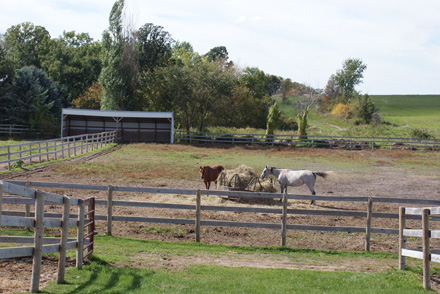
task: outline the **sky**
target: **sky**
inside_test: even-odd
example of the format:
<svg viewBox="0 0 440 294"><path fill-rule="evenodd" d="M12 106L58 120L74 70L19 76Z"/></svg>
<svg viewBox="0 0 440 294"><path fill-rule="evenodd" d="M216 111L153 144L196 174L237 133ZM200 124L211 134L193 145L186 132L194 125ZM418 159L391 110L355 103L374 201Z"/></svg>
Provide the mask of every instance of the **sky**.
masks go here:
<svg viewBox="0 0 440 294"><path fill-rule="evenodd" d="M440 1L430 0L409 1L405 0L307 0L235 0L231 1L191 0L126 0L127 14L137 29L148 22L164 28L174 40L189 42L200 55L217 46L226 46L230 59L239 67L256 67L268 74L279 76L317 88L325 88L330 76L342 68L344 60L351 58L361 59L367 66L362 83L355 88L363 94L379 95L404 94L440 94ZM26 22L45 27L53 38L61 36L64 30L79 33L89 33L94 40L101 40L103 31L108 28L108 19L114 0L22 0L12 1L0 0L0 34L4 34L11 26Z"/></svg>

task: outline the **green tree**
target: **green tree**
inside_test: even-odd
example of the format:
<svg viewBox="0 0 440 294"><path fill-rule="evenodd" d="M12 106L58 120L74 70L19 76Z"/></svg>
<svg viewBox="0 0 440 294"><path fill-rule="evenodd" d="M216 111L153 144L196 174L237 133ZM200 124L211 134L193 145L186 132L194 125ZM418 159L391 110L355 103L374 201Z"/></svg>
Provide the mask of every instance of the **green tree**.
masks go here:
<svg viewBox="0 0 440 294"><path fill-rule="evenodd" d="M28 66L18 70L13 82L9 97L5 107L8 122L12 123L29 125L33 128L38 129L49 129L57 125L60 119L62 104L65 94L62 88L55 82L48 78L45 72L34 66Z"/></svg>
<svg viewBox="0 0 440 294"><path fill-rule="evenodd" d="M359 120L358 121L365 124L370 124L373 118L374 113L376 113L377 109L368 94L363 94L360 98L356 100L354 109L355 115Z"/></svg>
<svg viewBox="0 0 440 294"><path fill-rule="evenodd" d="M270 78L269 87L269 96L275 95L276 94L279 89L280 91L281 86L282 78L279 77L274 75L270 75L269 80Z"/></svg>
<svg viewBox="0 0 440 294"><path fill-rule="evenodd" d="M243 84L251 90L254 96L258 99L263 99L264 97L269 95L270 85L270 77L264 73L265 72L257 68L253 68L247 67L243 72L240 79Z"/></svg>
<svg viewBox="0 0 440 294"><path fill-rule="evenodd" d="M106 110L135 110L140 108L135 95L138 81L138 63L135 54L135 46L133 32L126 31L124 36L123 19L123 13L125 4L125 0L117 0L113 6L109 18L109 29L103 33L103 66L99 77L99 81L103 88L103 98L101 104L101 109Z"/></svg>
<svg viewBox="0 0 440 294"><path fill-rule="evenodd" d="M169 33L163 30L163 27L154 25L150 23L147 23L140 28L137 32L137 48L139 56L139 67L141 71L148 70L152 70L156 67L165 66L168 64L169 57L170 59L172 55L172 47L175 41L174 41Z"/></svg>
<svg viewBox="0 0 440 294"><path fill-rule="evenodd" d="M200 55L192 51L191 47L183 46L176 49L171 64L167 67L156 68L152 71L143 71L141 78L140 87L138 93L142 97L143 105L149 110L162 111L160 110L174 111L177 124L189 131L191 128L195 127L200 130L204 130L209 125L215 123L216 115L219 105L223 105L225 100L230 94L237 81L237 79L232 71L224 68L219 63L213 62L209 62L206 57Z"/></svg>
<svg viewBox="0 0 440 294"><path fill-rule="evenodd" d="M346 102L357 94L355 87L359 84L363 82L363 74L367 67L367 65L363 63L361 59L355 59L351 58L347 59L343 62L342 69L338 70L334 78L335 84L338 88L340 94Z"/></svg>
<svg viewBox="0 0 440 294"><path fill-rule="evenodd" d="M6 112L3 108L6 104L6 100L10 90L13 78L14 72L13 65L11 60L7 58L7 54L3 35L0 34L0 122L4 120Z"/></svg>
<svg viewBox="0 0 440 294"><path fill-rule="evenodd" d="M281 88L280 90L282 99L282 103L287 103L287 96L289 92L293 89L293 84L290 78L286 78L281 81Z"/></svg>
<svg viewBox="0 0 440 294"><path fill-rule="evenodd" d="M36 66L37 68L41 68L41 59L48 53L50 40L50 34L44 27L35 25L29 22L25 22L8 28L5 34L5 46L8 54L14 65L14 69L17 70L25 66Z"/></svg>
<svg viewBox="0 0 440 294"><path fill-rule="evenodd" d="M222 64L222 66L227 67L231 67L235 64L231 61L227 61L229 60L228 52L225 46L218 46L213 48L210 51L204 55L208 60L210 62L216 62Z"/></svg>
<svg viewBox="0 0 440 294"><path fill-rule="evenodd" d="M183 55L184 55L188 52L190 52L194 53L194 49L191 43L184 41L183 42L177 41L174 46L173 49L173 57L174 59L179 58Z"/></svg>
<svg viewBox="0 0 440 294"><path fill-rule="evenodd" d="M73 32L65 32L57 39L52 39L50 48L48 54L43 58L42 67L48 74L50 78L66 87L67 93L67 102L69 104L95 82L97 81L101 70L101 44L98 42L94 42L92 38L86 33L76 34Z"/></svg>

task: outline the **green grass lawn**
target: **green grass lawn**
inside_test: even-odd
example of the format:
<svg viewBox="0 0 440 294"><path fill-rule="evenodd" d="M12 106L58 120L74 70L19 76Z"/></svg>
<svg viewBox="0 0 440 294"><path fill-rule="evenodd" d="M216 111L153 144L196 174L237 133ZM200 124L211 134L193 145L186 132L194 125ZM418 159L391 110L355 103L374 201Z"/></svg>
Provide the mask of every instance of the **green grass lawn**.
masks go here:
<svg viewBox="0 0 440 294"><path fill-rule="evenodd" d="M242 254L260 254L276 256L283 255L294 261L300 260L305 263L321 260L331 263L343 258L354 259L361 263L366 259L375 259L379 264L382 260L393 259L397 262L397 255L391 254L359 252L341 252L318 250L297 249L282 247L241 247L182 242L177 243L139 240L104 236L97 236L94 259L81 270L71 268L67 270L65 284L56 285L54 281L40 291L44 293L435 293L423 289L420 270L416 267L401 271L395 269L370 273L356 272L321 271L278 269L267 269L247 267L233 267L199 264L188 264L172 269L161 266L151 266L155 256L166 256L171 264L174 256L213 256L220 259L227 254L239 259ZM149 259L149 266L141 261L145 258ZM157 257L156 263L160 265L164 261Z"/></svg>
<svg viewBox="0 0 440 294"><path fill-rule="evenodd" d="M409 272L391 271L384 273L358 273L311 271L276 269L259 269L242 267L236 268L217 266L190 266L183 270L173 271L164 270L138 269L128 267L122 268L102 265L95 262L81 270L72 269L67 272L66 285L51 285L42 289L42 293L176 293L313 293L398 293L402 294L431 293L435 292L422 289L420 279L414 274Z"/></svg>

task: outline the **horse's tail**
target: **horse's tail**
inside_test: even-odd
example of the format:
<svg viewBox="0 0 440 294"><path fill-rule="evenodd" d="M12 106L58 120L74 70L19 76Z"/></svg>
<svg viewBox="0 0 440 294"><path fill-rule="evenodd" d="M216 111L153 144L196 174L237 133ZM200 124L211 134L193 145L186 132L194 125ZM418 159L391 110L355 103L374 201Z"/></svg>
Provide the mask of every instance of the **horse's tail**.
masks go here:
<svg viewBox="0 0 440 294"><path fill-rule="evenodd" d="M324 172L314 172L312 173L316 176L314 177L319 176L325 179L329 174L330 173Z"/></svg>

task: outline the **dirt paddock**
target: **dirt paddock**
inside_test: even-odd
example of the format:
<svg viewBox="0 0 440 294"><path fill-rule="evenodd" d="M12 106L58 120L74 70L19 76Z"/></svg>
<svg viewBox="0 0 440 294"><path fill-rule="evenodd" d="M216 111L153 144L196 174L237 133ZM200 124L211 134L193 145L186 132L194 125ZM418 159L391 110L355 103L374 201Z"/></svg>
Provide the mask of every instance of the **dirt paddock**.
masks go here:
<svg viewBox="0 0 440 294"><path fill-rule="evenodd" d="M318 179L315 188L317 195L396 197L403 198L438 199L440 195L439 176L432 173L408 173L397 172L385 164L379 168L380 173L367 171L359 175L350 171L334 172L326 180ZM83 184L110 185L149 187L164 187L180 189L205 189L202 181L192 181L176 180L172 182L154 179L147 180L140 184L127 184L123 182L107 182L99 177L80 176L73 178L65 177L53 171L50 165L30 171L6 175L0 175L0 179L11 180L53 182ZM292 247L332 250L363 251L365 247L365 234L359 233L304 231L287 231L287 246ZM281 236L279 230L224 227L208 227L202 227L201 238L202 243L247 246L280 246ZM113 222L113 235L117 236L144 239L170 241L191 241L195 240L194 227L187 225L177 225ZM32 266L30 257L20 259L0 259L0 293L10 293L16 291L29 291ZM353 226L365 227L366 219L357 217L289 215L286 223L294 224ZM202 211L202 219L249 222L280 223L280 215L259 213L218 212ZM112 200L127 200L149 202L195 204L195 195L175 195L115 192ZM178 210L167 210L156 208L114 207L113 215L156 217L194 218L194 211ZM358 211L366 211L366 203L350 202L330 202L317 201L317 206L311 206L309 201L298 201L290 200L288 209L312 209ZM202 196L202 205L213 205L280 208L281 204L277 199L264 203L244 203L222 199L215 196ZM371 251L397 253L398 243L398 235L373 234L371 240ZM107 199L107 191L68 190L55 188L43 190L62 195L83 198L93 195L98 199ZM41 287L56 277L57 260L50 257L44 257ZM374 203L373 212L398 213L398 204ZM371 226L385 228L398 228L398 220L374 218ZM288 192L305 195L310 194L306 186L289 188ZM106 222L97 221L97 232L101 235L106 233ZM97 206L97 215L106 215L106 206ZM407 246L420 247L422 241L412 240ZM60 207L46 207L46 211L61 211ZM440 244L435 240L431 245L440 249ZM419 222L409 222L409 225L418 226ZM272 267L287 267L280 263ZM92 161L99 161L100 157L93 157ZM397 260L395 265L388 265L387 269L397 266ZM74 267L74 261L70 260L69 265Z"/></svg>

